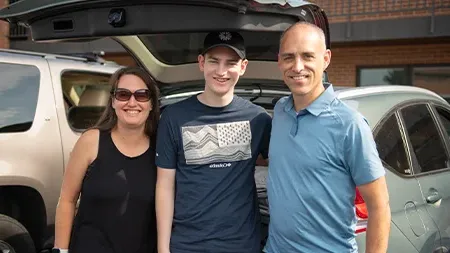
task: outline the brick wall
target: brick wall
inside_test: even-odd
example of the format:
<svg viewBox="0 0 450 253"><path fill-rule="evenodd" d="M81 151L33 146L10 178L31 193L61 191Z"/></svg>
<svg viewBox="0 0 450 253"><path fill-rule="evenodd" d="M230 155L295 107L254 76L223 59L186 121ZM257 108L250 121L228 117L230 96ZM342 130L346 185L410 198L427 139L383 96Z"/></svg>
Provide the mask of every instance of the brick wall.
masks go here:
<svg viewBox="0 0 450 253"><path fill-rule="evenodd" d="M432 10L434 7L434 15L446 15L450 14L450 0L442 0L438 1L434 0L426 0L422 1L416 0L413 1L409 0L346 0L310 0L319 5L327 14L330 23L343 22L348 22L348 15L351 14L350 19L352 21L361 21L370 20L389 19L407 17L416 17L431 16L433 12Z"/></svg>
<svg viewBox="0 0 450 253"><path fill-rule="evenodd" d="M1 21L0 22L0 48L9 48L9 38L8 40L9 32L9 26L7 22ZM5 7L8 3L8 0L0 0L0 9Z"/></svg>
<svg viewBox="0 0 450 253"><path fill-rule="evenodd" d="M413 64L450 64L450 43L440 43L436 42L432 43L405 45L369 45L349 46L351 45L332 46L332 54L331 63L328 69L329 77L330 81L335 85L344 86L356 86L357 67L387 66Z"/></svg>

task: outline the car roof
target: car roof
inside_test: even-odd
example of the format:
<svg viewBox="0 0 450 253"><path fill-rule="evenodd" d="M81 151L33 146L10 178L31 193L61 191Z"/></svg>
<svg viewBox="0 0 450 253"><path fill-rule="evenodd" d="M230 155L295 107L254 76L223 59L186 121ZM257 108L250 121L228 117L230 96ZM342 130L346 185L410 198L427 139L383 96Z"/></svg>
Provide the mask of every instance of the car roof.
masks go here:
<svg viewBox="0 0 450 253"><path fill-rule="evenodd" d="M420 97L426 96L431 100L442 102L446 102L444 98L433 92L429 90L423 88L411 86L403 85L372 85L374 86L356 87L336 86L335 89L336 93L340 99L352 99L365 96L372 95L381 95L398 94L402 93L410 95L412 100L415 96Z"/></svg>
<svg viewBox="0 0 450 253"><path fill-rule="evenodd" d="M37 57L51 59L69 60L83 62L88 62L92 64L110 65L119 66L118 64L112 61L107 61L100 57L95 55L89 54L72 55L58 54L45 53L37 52L22 50L6 49L0 48L0 54L13 56L20 57Z"/></svg>

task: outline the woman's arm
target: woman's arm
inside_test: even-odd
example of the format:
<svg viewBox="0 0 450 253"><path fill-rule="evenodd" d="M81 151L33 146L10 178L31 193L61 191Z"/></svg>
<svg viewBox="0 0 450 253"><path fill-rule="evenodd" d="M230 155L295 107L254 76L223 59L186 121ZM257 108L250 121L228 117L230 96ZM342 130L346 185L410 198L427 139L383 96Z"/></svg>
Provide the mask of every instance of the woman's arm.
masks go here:
<svg viewBox="0 0 450 253"><path fill-rule="evenodd" d="M72 151L66 168L64 174L59 201L56 209L55 226L55 239L54 248L68 249L75 210L77 201L80 193L82 181L89 165L96 157L98 148L99 132L98 130L89 130L82 134L75 145Z"/></svg>

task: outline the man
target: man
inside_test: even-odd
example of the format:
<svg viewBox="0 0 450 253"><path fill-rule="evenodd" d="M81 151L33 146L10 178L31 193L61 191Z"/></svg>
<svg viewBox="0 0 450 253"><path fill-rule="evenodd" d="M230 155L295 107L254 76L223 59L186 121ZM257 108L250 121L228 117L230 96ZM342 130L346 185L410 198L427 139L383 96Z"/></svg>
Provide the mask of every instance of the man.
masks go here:
<svg viewBox="0 0 450 253"><path fill-rule="evenodd" d="M156 206L158 233L158 253L208 253L212 252L227 253L253 253L260 252L260 238L259 217L254 173L256 158L261 154L267 159L268 143L271 124L271 118L262 107L257 106L248 101L234 95L234 88L239 79L245 72L247 64L243 38L236 32L212 32L207 35L204 41L204 52L198 56L199 67L205 77L205 87L203 93L167 107L164 111L159 125L156 150L157 154L156 161L158 169L156 192Z"/></svg>
<svg viewBox="0 0 450 253"><path fill-rule="evenodd" d="M365 200L369 214L366 238L366 253L386 252L390 226L390 211L384 169L379 158L370 128L362 115L347 106L336 97L331 84L322 82L323 73L330 63L331 51L326 49L324 32L319 28L309 23L297 23L285 31L280 41L278 64L283 76L284 81L291 91L292 95L279 100L275 107L269 153L268 196L270 215L269 236L265 251L269 253L288 252L316 253L327 252L357 252L355 237L356 218L354 208L356 186Z"/></svg>

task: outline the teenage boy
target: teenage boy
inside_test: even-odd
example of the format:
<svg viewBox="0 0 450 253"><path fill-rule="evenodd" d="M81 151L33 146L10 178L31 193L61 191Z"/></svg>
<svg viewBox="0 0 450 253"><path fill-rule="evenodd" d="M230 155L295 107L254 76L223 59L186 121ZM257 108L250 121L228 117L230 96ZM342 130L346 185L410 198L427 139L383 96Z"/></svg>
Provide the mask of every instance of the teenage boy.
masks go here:
<svg viewBox="0 0 450 253"><path fill-rule="evenodd" d="M203 52L198 56L199 68L204 73L205 87L203 92L167 107L162 114L158 130L156 163L158 167L158 176L156 190L156 207L158 230L158 253L208 253L213 252L228 253L260 253L260 227L256 188L254 178L255 163L259 155L267 158L268 145L271 126L271 118L264 109L244 99L234 95L234 88L239 79L245 72L248 62L242 36L238 32L211 32L205 38Z"/></svg>

